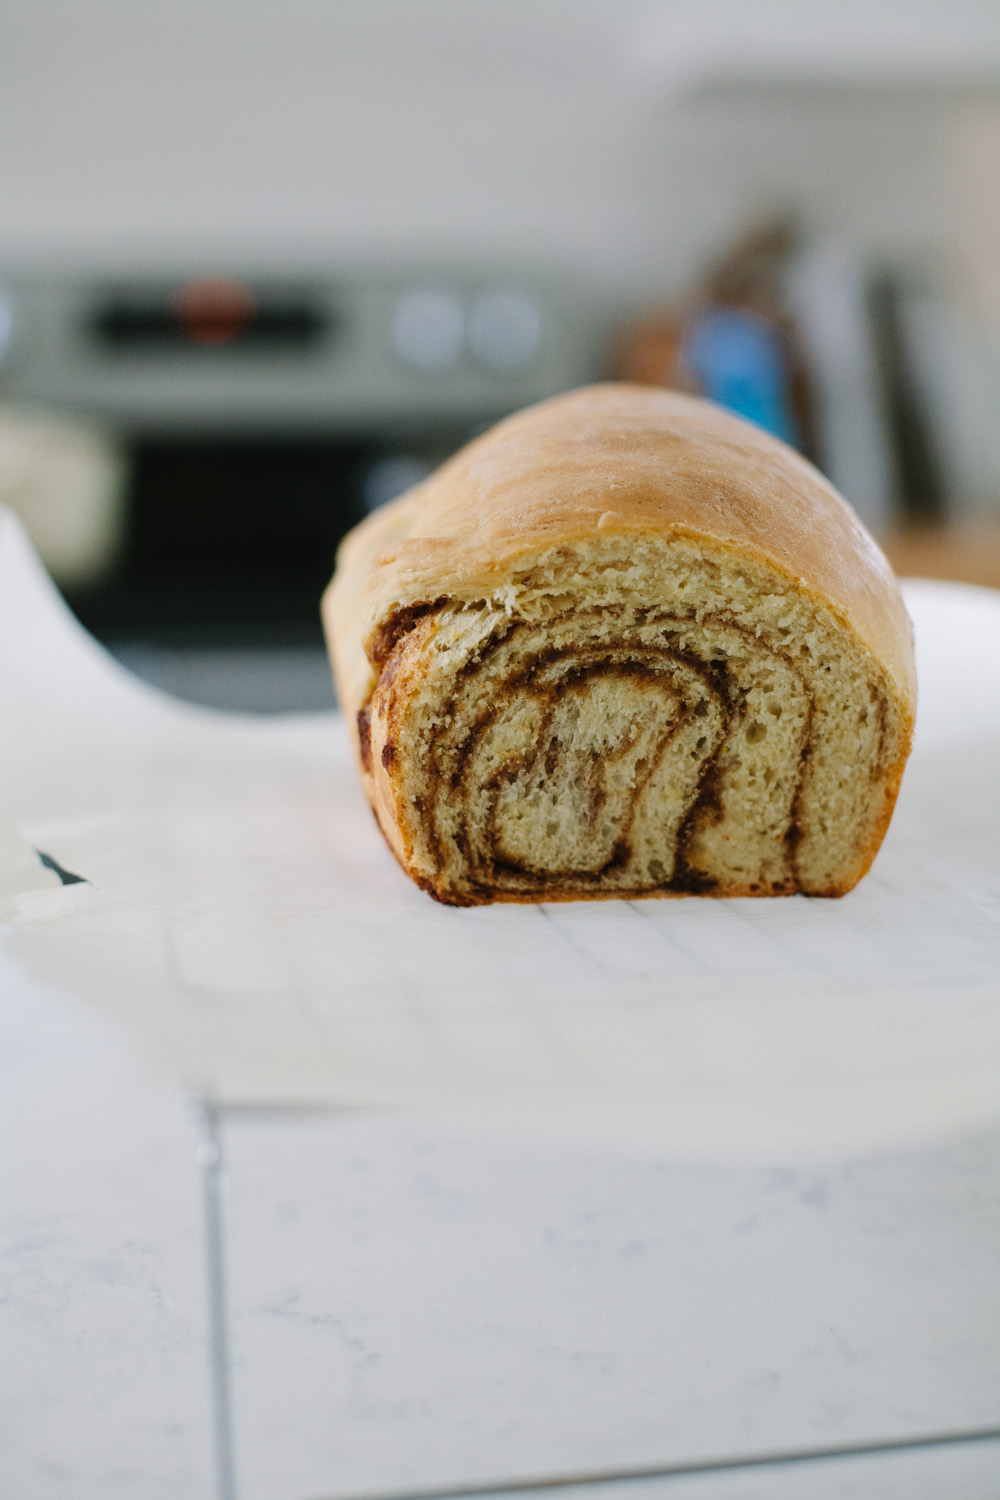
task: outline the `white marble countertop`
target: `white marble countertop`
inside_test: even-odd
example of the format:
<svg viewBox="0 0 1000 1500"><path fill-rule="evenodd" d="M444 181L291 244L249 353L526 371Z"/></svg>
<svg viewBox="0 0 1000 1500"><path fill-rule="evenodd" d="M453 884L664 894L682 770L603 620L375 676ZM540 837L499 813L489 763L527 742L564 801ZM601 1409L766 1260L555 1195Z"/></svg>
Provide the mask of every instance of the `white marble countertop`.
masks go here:
<svg viewBox="0 0 1000 1500"><path fill-rule="evenodd" d="M1000 1476L1000 1400L1000 1131L864 1158L735 1167L515 1141L377 1113L209 1110L151 1071L134 1040L107 1018L25 974L5 957L0 968L0 1114L6 1148L0 1161L0 1383L0 1494L30 1500L321 1500L604 1476L586 1494L716 1500L768 1497L996 1500Z"/></svg>
<svg viewBox="0 0 1000 1500"><path fill-rule="evenodd" d="M444 917L398 875L357 795L341 724L246 723L175 706L129 681L75 627L9 523L0 523L0 750L2 919L21 923L0 956L0 1500L332 1500L541 1490L673 1500L996 1500L1000 1492L1000 1013L997 1008L1000 702L998 601L992 596L908 589L924 632L918 748L881 864L853 903L668 903L674 911L491 911ZM211 1082L215 1104L179 1088L168 1071ZM449 1096L449 1125L428 1113Z"/></svg>

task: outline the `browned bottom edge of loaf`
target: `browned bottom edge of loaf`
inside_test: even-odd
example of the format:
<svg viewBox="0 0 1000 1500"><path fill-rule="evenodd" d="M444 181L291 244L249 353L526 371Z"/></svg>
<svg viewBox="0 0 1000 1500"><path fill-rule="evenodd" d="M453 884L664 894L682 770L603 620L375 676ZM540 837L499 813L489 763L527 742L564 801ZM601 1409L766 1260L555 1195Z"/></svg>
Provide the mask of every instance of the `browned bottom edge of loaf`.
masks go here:
<svg viewBox="0 0 1000 1500"><path fill-rule="evenodd" d="M677 899L696 897L703 899L769 899L799 895L820 899L838 899L853 890L869 871L882 843L891 819L898 791L898 787L886 799L886 812L874 836L860 856L854 871L841 883L825 888L806 891L792 884L762 890L759 884L754 886L716 882L712 885L683 887L666 884L656 887L601 889L568 889L555 883L533 892L521 892L498 889L460 892L441 887L430 878L411 870L399 856L375 815L375 821L400 869L424 892L439 904L459 908L498 904L532 905L586 901Z"/></svg>
<svg viewBox="0 0 1000 1500"><path fill-rule="evenodd" d="M540 890L536 893L497 891L473 895L439 891L429 879L412 875L416 884L435 901L443 905L460 908L497 904L532 905L575 902L657 900L678 900L694 897L702 899L724 899L739 898L768 899L806 894L790 887L765 890L743 886L696 890L675 889L668 886L637 889L617 888L613 890L569 890L558 888ZM858 883L856 879L840 888L808 892L808 896L824 899L842 897Z"/></svg>

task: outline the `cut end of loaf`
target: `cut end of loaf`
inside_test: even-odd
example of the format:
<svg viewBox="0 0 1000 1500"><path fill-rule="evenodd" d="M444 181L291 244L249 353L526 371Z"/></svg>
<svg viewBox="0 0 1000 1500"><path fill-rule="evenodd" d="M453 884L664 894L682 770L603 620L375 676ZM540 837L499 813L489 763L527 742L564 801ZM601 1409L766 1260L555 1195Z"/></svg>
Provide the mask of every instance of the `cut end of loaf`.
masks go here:
<svg viewBox="0 0 1000 1500"><path fill-rule="evenodd" d="M439 598L390 622L370 652L378 677L359 729L366 782L379 821L402 866L436 899L461 906L486 902L693 894L734 895L843 894L866 872L887 828L910 744L912 708L857 636L822 600L766 561L693 537L650 538L607 535L524 557L496 595L461 601Z"/></svg>

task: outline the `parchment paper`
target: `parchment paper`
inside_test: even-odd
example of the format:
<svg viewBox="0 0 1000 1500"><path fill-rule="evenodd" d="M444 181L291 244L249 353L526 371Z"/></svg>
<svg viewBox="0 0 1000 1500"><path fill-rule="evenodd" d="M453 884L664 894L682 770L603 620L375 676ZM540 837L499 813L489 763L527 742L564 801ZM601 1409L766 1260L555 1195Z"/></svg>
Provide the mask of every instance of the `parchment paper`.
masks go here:
<svg viewBox="0 0 1000 1500"><path fill-rule="evenodd" d="M229 1103L430 1108L470 1122L611 1146L726 1157L824 1152L938 1138L1000 1119L1000 594L958 585L910 581L905 592L917 633L921 697L917 740L892 828L870 876L842 901L696 899L443 909L410 884L388 854L357 784L338 715L261 718L204 711L166 698L127 675L76 625L9 515L0 521L0 910L9 951L32 972L114 1012L146 1036L154 1055L191 1085Z"/></svg>

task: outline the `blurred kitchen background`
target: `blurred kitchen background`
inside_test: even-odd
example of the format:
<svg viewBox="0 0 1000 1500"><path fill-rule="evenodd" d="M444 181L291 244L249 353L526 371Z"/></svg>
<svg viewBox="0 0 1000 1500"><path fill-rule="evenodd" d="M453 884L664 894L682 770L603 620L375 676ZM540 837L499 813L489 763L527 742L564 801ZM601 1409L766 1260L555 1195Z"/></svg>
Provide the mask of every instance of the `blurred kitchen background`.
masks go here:
<svg viewBox="0 0 1000 1500"><path fill-rule="evenodd" d="M75 612L128 666L179 695L227 707L311 709L333 702L316 611L342 533L495 419L535 399L597 378L624 377L701 391L794 441L848 496L903 570L1000 585L1000 4L991 0L467 0L6 0L0 14L0 500L18 511Z"/></svg>

